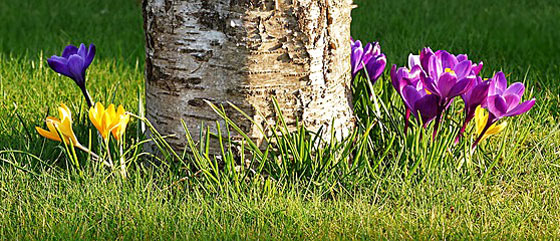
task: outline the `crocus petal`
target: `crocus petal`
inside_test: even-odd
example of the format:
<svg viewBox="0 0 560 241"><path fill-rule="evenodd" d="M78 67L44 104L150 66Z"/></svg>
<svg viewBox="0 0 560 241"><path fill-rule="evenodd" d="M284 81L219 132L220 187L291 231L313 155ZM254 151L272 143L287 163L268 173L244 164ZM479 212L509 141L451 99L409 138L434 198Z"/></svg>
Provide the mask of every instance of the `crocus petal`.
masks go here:
<svg viewBox="0 0 560 241"><path fill-rule="evenodd" d="M71 123L72 122L71 111L69 107L63 103L62 103L60 107L58 107L59 114L61 118L61 120L64 119L69 119Z"/></svg>
<svg viewBox="0 0 560 241"><path fill-rule="evenodd" d="M45 121L48 129L48 131L38 127L36 129L40 135L49 139L57 141L64 141L64 143L70 143L75 146L79 146L80 145L72 129L72 122L71 113L69 109L66 105L63 104L58 108L61 119L58 119L54 117L47 117Z"/></svg>
<svg viewBox="0 0 560 241"><path fill-rule="evenodd" d="M477 135L477 136L481 134L487 124L488 119L488 115L484 109L480 107L477 107L475 111L475 127Z"/></svg>
<svg viewBox="0 0 560 241"><path fill-rule="evenodd" d="M130 119L130 117L126 112L123 106L119 105L117 109L116 114L114 121L114 126L111 130L112 133L114 138L118 141L121 139L124 134L126 130L127 125Z"/></svg>
<svg viewBox="0 0 560 241"><path fill-rule="evenodd" d="M468 107L470 104L471 97L473 93L472 89L471 91L468 91L461 95L461 97L465 103L466 106Z"/></svg>
<svg viewBox="0 0 560 241"><path fill-rule="evenodd" d="M364 49L364 53L372 53L373 51L373 43L367 43L363 49Z"/></svg>
<svg viewBox="0 0 560 241"><path fill-rule="evenodd" d="M72 79L74 79L78 85L82 85L84 82L84 73L85 69L83 68L84 66L83 58L78 55L73 55L69 57L68 62L68 69L72 76Z"/></svg>
<svg viewBox="0 0 560 241"><path fill-rule="evenodd" d="M490 96L488 100L488 105L487 105L489 112L493 114L498 119L504 116L507 112L508 107L506 101L503 97L498 95L493 95L495 96Z"/></svg>
<svg viewBox="0 0 560 241"><path fill-rule="evenodd" d="M351 58L352 66L354 75L360 70L363 68L362 61L363 53L363 49L361 48L355 48L353 51Z"/></svg>
<svg viewBox="0 0 560 241"><path fill-rule="evenodd" d="M356 48L363 48L362 44L363 43L359 40L353 42L353 47Z"/></svg>
<svg viewBox="0 0 560 241"><path fill-rule="evenodd" d="M363 56L361 61L363 64L367 64L373 58L378 55L373 52L374 50L373 43L367 43L363 50Z"/></svg>
<svg viewBox="0 0 560 241"><path fill-rule="evenodd" d="M394 87L400 95L400 91L401 92L399 80L397 76L396 69L397 71L397 66L395 63L391 68L390 72L390 76L391 78L393 87Z"/></svg>
<svg viewBox="0 0 560 241"><path fill-rule="evenodd" d="M418 55L409 54L408 61L408 68L412 70L415 66L419 66L421 65L420 60L420 56Z"/></svg>
<svg viewBox="0 0 560 241"><path fill-rule="evenodd" d="M471 61L467 60L466 60L457 64L453 69L458 79L462 79L463 78L471 73L472 63Z"/></svg>
<svg viewBox="0 0 560 241"><path fill-rule="evenodd" d="M507 122L504 122L499 125L493 124L488 128L488 129L480 141L483 141L493 135L499 134L501 132L507 127Z"/></svg>
<svg viewBox="0 0 560 241"><path fill-rule="evenodd" d="M490 88L489 93L491 95L501 94L506 90L507 86L507 81L504 73L500 71L501 72L496 73L493 79L492 79Z"/></svg>
<svg viewBox="0 0 560 241"><path fill-rule="evenodd" d="M429 63L431 58L434 54L432 50L428 47L424 48L423 48L420 54L420 62L422 66L423 69L427 72L429 71L430 67L429 68Z"/></svg>
<svg viewBox="0 0 560 241"><path fill-rule="evenodd" d="M508 87L504 92L503 95L516 95L520 97L523 96L525 90L525 86L521 83L520 82L516 82Z"/></svg>
<svg viewBox="0 0 560 241"><path fill-rule="evenodd" d="M130 117L129 115L125 115L120 118L118 125L113 129L112 130L113 137L118 141L120 141L126 130L127 125L130 119Z"/></svg>
<svg viewBox="0 0 560 241"><path fill-rule="evenodd" d="M450 95L453 88L457 83L457 76L451 73L447 72L446 72L442 74L437 83L437 89L439 90L439 94L441 98L454 97Z"/></svg>
<svg viewBox="0 0 560 241"><path fill-rule="evenodd" d="M421 66L417 65L415 66L413 66L411 70L410 68L409 76L410 75L409 79L415 79L417 82L418 78L419 80L420 74L422 71Z"/></svg>
<svg viewBox="0 0 560 241"><path fill-rule="evenodd" d="M433 78L439 78L441 73L443 72L443 69L442 64L435 55L434 55L430 57L430 58L428 66L429 66L427 73Z"/></svg>
<svg viewBox="0 0 560 241"><path fill-rule="evenodd" d="M444 50L439 50L441 51L436 52L436 55L439 55L441 60L441 64L443 68L444 69L448 68L453 69L458 62L456 57Z"/></svg>
<svg viewBox="0 0 560 241"><path fill-rule="evenodd" d="M436 84L433 78L426 76L426 74L422 72L421 75L421 81L424 88L427 88L425 89L431 93L428 94L435 94L439 95L439 92L436 86Z"/></svg>
<svg viewBox="0 0 560 241"><path fill-rule="evenodd" d="M439 100L438 96L432 95L426 95L418 100L415 104L415 109L420 112L420 113L424 126L428 125L430 121L432 121L437 115L437 107Z"/></svg>
<svg viewBox="0 0 560 241"><path fill-rule="evenodd" d="M66 138L71 140L73 145L79 144L78 143L77 139L73 131L72 126L72 122L68 119L63 119L60 125L58 125L59 130L62 135Z"/></svg>
<svg viewBox="0 0 560 241"><path fill-rule="evenodd" d="M63 58L56 56L52 56L51 58L47 59L47 62L50 68L54 70L56 72L60 74L64 75L68 77L72 77L67 65L67 60Z"/></svg>
<svg viewBox="0 0 560 241"><path fill-rule="evenodd" d="M51 60L60 62L64 64L66 64L68 60L67 58L57 56L53 55L53 56L50 57L52 58L48 58Z"/></svg>
<svg viewBox="0 0 560 241"><path fill-rule="evenodd" d="M77 54L83 58L85 58L86 54L87 54L87 50L85 44L82 43L82 45L81 43L78 49Z"/></svg>
<svg viewBox="0 0 560 241"><path fill-rule="evenodd" d="M89 111L89 115L90 119L94 125L101 135L103 139L107 141L110 136L109 134L112 133L114 138L118 141L120 140L126 129L126 126L129 121L130 117L126 112L123 106L119 105L117 108L114 104L110 104L106 109L101 103L96 103Z"/></svg>
<svg viewBox="0 0 560 241"><path fill-rule="evenodd" d="M57 129L59 125L60 127L61 122L60 120L54 117L47 117L45 121L49 132L54 136L58 136L58 139L50 139L56 141L60 140L61 142L63 139L66 144L68 139L68 138L59 135L59 131Z"/></svg>
<svg viewBox="0 0 560 241"><path fill-rule="evenodd" d="M490 127L486 133L488 136L497 134L503 131L507 126L507 122L504 122L498 125L495 124Z"/></svg>
<svg viewBox="0 0 560 241"><path fill-rule="evenodd" d="M70 57L69 56L77 53L78 49L76 46L72 45L67 45L69 46L66 46L62 53L62 56L60 57L66 58Z"/></svg>
<svg viewBox="0 0 560 241"><path fill-rule="evenodd" d="M125 114L125 110L123 106L121 105L120 104L117 108L117 115L123 115Z"/></svg>
<svg viewBox="0 0 560 241"><path fill-rule="evenodd" d="M479 105L483 103L488 96L489 84L489 82L483 82L473 87L472 91L469 92L470 95L468 101L466 99L465 102L468 102L469 105Z"/></svg>
<svg viewBox="0 0 560 241"><path fill-rule="evenodd" d="M404 101L406 106L411 110L413 115L417 117L418 117L417 109L415 108L415 104L421 97L420 93L416 90L416 88L410 85L408 85L403 88L402 95Z"/></svg>
<svg viewBox="0 0 560 241"><path fill-rule="evenodd" d="M39 134L40 135L48 139L55 141L61 141L61 139L57 133L53 133L49 131L43 129L39 127L35 127L36 130Z"/></svg>
<svg viewBox="0 0 560 241"><path fill-rule="evenodd" d="M396 68L395 77L400 80L406 77L408 77L409 73L408 74L408 69L405 68L405 67L401 67L397 69Z"/></svg>
<svg viewBox="0 0 560 241"><path fill-rule="evenodd" d="M96 129L101 133L103 133L105 128L103 125L102 121L105 110L104 106L100 103L98 101L95 105L90 108L89 112L89 116L91 121Z"/></svg>
<svg viewBox="0 0 560 241"><path fill-rule="evenodd" d="M386 58L384 54L383 54L374 61L373 60L368 63L367 62L366 68L371 81L374 82L381 76L386 66Z"/></svg>
<svg viewBox="0 0 560 241"><path fill-rule="evenodd" d="M533 99L529 101L527 101L519 105L507 113L506 116L516 116L527 112L535 105L536 101L537 100Z"/></svg>
<svg viewBox="0 0 560 241"><path fill-rule="evenodd" d="M483 62L481 62L477 65L473 65L472 67L472 70L475 75L479 75L483 67Z"/></svg>
<svg viewBox="0 0 560 241"><path fill-rule="evenodd" d="M94 44L90 44L90 45L84 60L84 68L88 68L91 64L95 56L96 50L96 48Z"/></svg>
<svg viewBox="0 0 560 241"><path fill-rule="evenodd" d="M377 56L381 54L381 48L379 42L375 42L374 44L373 42L373 49L371 53L373 56Z"/></svg>
<svg viewBox="0 0 560 241"><path fill-rule="evenodd" d="M448 94L449 97L452 98L463 94L469 90L472 86L475 80L475 78L471 77L466 77L468 78L464 78L456 82L457 83L453 86L452 87Z"/></svg>
<svg viewBox="0 0 560 241"><path fill-rule="evenodd" d="M465 54L461 54L457 55L457 61L460 62L467 60L468 60L468 56Z"/></svg>
<svg viewBox="0 0 560 241"><path fill-rule="evenodd" d="M516 107L519 103L521 99L520 100L520 96L514 95L505 95L503 96L506 101L507 107L508 105L508 111L510 111Z"/></svg>
<svg viewBox="0 0 560 241"><path fill-rule="evenodd" d="M483 81L481 77L480 76L476 76L476 81L475 79L474 85L480 85L482 83L489 83L489 81Z"/></svg>

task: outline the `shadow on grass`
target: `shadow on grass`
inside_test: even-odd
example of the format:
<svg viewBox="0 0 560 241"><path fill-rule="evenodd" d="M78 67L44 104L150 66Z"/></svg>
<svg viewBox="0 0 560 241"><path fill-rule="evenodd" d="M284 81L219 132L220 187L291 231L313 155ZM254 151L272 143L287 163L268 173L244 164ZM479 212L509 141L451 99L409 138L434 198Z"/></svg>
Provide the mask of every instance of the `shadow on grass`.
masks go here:
<svg viewBox="0 0 560 241"><path fill-rule="evenodd" d="M144 36L142 27L141 0L97 0L93 1L57 0L0 0L0 17L0 73L0 149L42 150L43 142L35 132L34 126L44 126L43 119L48 114L56 116L56 107L61 103L74 104L74 110L86 110L78 106L82 98L71 80L57 75L47 67L46 60L50 55L60 55L66 44L94 43L97 47L97 54L93 64L88 72L88 87L97 101L113 100L124 105L129 109L135 110L138 102L138 91L143 91Z"/></svg>
<svg viewBox="0 0 560 241"><path fill-rule="evenodd" d="M143 24L140 0L97 0L93 1L57 0L19 0L15 1L9 0L1 0L0 14L1 18L0 27L0 53L16 56L37 56L42 51L46 57L55 54L59 55L66 44L94 43L98 46L98 58L118 59L133 66L137 59L144 59L144 38L142 28Z"/></svg>

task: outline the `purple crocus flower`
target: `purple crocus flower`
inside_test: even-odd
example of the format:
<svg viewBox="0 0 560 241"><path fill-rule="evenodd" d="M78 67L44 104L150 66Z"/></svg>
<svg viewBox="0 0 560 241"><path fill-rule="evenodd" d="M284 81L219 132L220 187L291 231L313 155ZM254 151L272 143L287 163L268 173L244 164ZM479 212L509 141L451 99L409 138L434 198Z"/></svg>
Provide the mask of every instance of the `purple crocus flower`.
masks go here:
<svg viewBox="0 0 560 241"><path fill-rule="evenodd" d="M409 62L408 67L402 67L397 69L397 65L393 65L391 71L391 75L392 83L394 87L398 92L398 93L402 95L402 89L407 85L415 85L422 84L420 81L420 74L422 71L419 61L418 55L414 55L410 54L409 57Z"/></svg>
<svg viewBox="0 0 560 241"><path fill-rule="evenodd" d="M423 89L422 83L420 80L420 74L422 70L420 63L419 55L414 55L410 54L409 56L408 67L402 67L397 69L397 65L393 65L391 72L391 77L393 86L404 101L403 90L407 85L411 85L418 89ZM409 124L409 119L411 114L411 110L407 105L405 116L405 126L404 131L406 134Z"/></svg>
<svg viewBox="0 0 560 241"><path fill-rule="evenodd" d="M371 82L375 82L382 74L386 66L387 60L385 54L382 53L380 46L378 42L369 43L364 47L360 40L353 41L353 38L351 42L352 52L351 56L352 74L353 80L357 74L363 69L365 68L366 71Z"/></svg>
<svg viewBox="0 0 560 241"><path fill-rule="evenodd" d="M489 116L487 124L479 137L478 137L473 146L476 146L489 128L499 120L505 117L516 116L528 112L533 107L536 102L534 98L528 101L521 103L521 100L525 90L525 86L519 82L513 84L507 87L507 81L504 73L500 71L490 80L489 92L489 96L486 103L483 105L489 110Z"/></svg>
<svg viewBox="0 0 560 241"><path fill-rule="evenodd" d="M472 67L472 71L474 75L479 75L483 67L483 63L481 60L481 62L477 64L473 64ZM468 56L465 54L461 54L457 55L457 60L460 62L466 60L468 60Z"/></svg>
<svg viewBox="0 0 560 241"><path fill-rule="evenodd" d="M435 55L433 51L428 47L426 47L422 49L419 56L419 59L422 69L425 70L429 69L429 61L431 57Z"/></svg>
<svg viewBox="0 0 560 241"><path fill-rule="evenodd" d="M79 48L73 45L68 45L62 53L62 56L53 56L47 60L49 66L56 72L63 75L73 79L80 88L86 99L88 106L91 107L92 103L91 98L88 93L85 86L86 74L86 69L89 67L93 60L95 55L95 45L91 44L87 50L85 44L81 44Z"/></svg>
<svg viewBox="0 0 560 241"><path fill-rule="evenodd" d="M424 127L425 127L438 115L438 111L437 106L440 101L439 97L432 94L428 94L424 88L412 85L406 85L402 91L402 96L406 106L417 119L421 119Z"/></svg>
<svg viewBox="0 0 560 241"><path fill-rule="evenodd" d="M455 97L465 93L470 89L476 78L476 76L472 70L472 62L469 60L458 61L457 57L445 51L440 50L430 57L428 62L428 66L421 75L421 79L427 90L441 98L445 103L445 105Z"/></svg>
<svg viewBox="0 0 560 241"><path fill-rule="evenodd" d="M420 58L420 62L424 70L420 75L422 83L428 92L439 97L439 102L436 109L438 113L434 130L433 139L436 136L441 118L446 109L450 106L454 98L467 92L472 86L476 78L476 74L479 70L473 71L473 65L471 61L467 59L466 55L461 55L458 57L443 50L438 50L434 54L430 48L426 48L421 51Z"/></svg>
<svg viewBox="0 0 560 241"><path fill-rule="evenodd" d="M366 65L366 70L368 74L369 78L372 83L374 83L380 78L384 71L387 63L387 60L385 54L381 54L371 59Z"/></svg>
<svg viewBox="0 0 560 241"><path fill-rule="evenodd" d="M469 122L474 118L475 114L476 108L486 102L488 96L490 84L490 80L483 81L481 77L477 76L477 77L472 88L462 95L461 96L463 100L465 105L465 109L466 117L463 125L457 137L455 142L457 143L464 132Z"/></svg>
<svg viewBox="0 0 560 241"><path fill-rule="evenodd" d="M354 41L352 38L351 45L351 46L352 51L351 56L352 78L356 78L355 77L360 70L363 69L362 58L363 60L364 50L362 44L360 40Z"/></svg>

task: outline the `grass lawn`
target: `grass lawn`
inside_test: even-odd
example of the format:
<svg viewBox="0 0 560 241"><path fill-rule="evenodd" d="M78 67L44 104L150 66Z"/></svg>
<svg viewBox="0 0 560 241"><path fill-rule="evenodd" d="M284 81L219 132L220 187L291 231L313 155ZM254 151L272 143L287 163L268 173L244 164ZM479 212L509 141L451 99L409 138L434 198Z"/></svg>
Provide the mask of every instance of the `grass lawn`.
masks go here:
<svg viewBox="0 0 560 241"><path fill-rule="evenodd" d="M61 103L66 103L75 111L76 134L88 128L85 105L80 93L71 80L57 75L47 67L46 58L61 51L66 44L96 43L98 54L88 72L88 87L95 100L122 104L132 112L138 112L138 96L143 93L143 40L141 6L138 0L106 0L86 1L64 0L0 0L0 176L0 238L5 239L38 239L42 240L79 239L389 239L558 239L560 235L560 135L558 120L560 100L559 24L560 2L551 0L490 1L458 1L354 0L359 7L353 11L353 36L358 39L380 42L390 64L404 65L410 52L416 53L425 46L457 53L468 53L470 59L485 61L483 76L489 77L496 71L504 70L510 83L520 81L528 86L526 95L537 98L537 104L528 114L508 119L507 131L484 142L472 157L471 164L459 164L465 157L458 158L455 154L436 154L411 177L406 174L410 167L399 154L404 151L398 143L391 146L391 135L372 133L380 141L362 151L362 159L380 163L379 169L359 168L359 175L335 165L335 171L319 176L297 169L263 184L255 178L239 187L222 173L217 184L208 179L182 179L184 171L180 168L132 169L126 182L88 165L84 176L66 169L68 160L59 144L40 137L33 129ZM304 165L337 158L336 146L318 154L307 154L301 161ZM378 92L390 87L388 67L384 79L376 83ZM397 95L384 95L388 102L399 103ZM361 124L367 128L372 120L365 118ZM88 135L80 135L81 143L87 143Z"/></svg>

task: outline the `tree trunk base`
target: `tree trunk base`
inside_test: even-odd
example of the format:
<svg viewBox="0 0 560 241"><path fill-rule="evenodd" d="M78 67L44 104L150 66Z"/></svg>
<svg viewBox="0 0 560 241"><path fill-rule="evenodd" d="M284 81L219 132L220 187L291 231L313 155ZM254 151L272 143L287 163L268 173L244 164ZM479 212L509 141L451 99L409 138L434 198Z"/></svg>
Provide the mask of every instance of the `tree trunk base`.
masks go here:
<svg viewBox="0 0 560 241"><path fill-rule="evenodd" d="M146 38L146 99L147 117L163 135L175 134L167 140L174 148L181 149L186 146L185 131L180 121L184 120L191 133L195 136L208 125L213 132L217 132L215 122L219 121L223 129L226 123L204 102L208 101L217 106L223 106L227 115L245 132L257 141L262 140L264 135L255 125L227 103L230 102L241 109L270 133L277 120L272 97L276 98L289 128L295 128L298 121L312 131L317 131L322 127L325 133L324 138L329 140L331 127L337 131L337 138L345 137L350 133L355 121L352 108L350 65L350 44L351 0L191 0L183 1L161 0L144 0L144 14ZM211 149L217 151L218 143L214 143Z"/></svg>

